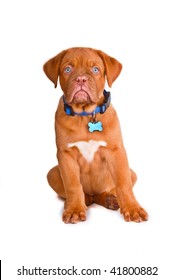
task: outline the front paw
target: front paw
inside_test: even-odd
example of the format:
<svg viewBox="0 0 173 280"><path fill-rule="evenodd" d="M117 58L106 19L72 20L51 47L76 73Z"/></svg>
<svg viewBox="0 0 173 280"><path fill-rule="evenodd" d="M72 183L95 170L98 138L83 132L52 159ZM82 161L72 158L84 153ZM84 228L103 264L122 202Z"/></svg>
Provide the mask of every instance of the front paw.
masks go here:
<svg viewBox="0 0 173 280"><path fill-rule="evenodd" d="M81 221L85 221L86 219L86 209L85 205L83 208L82 206L78 207L77 206L75 207L70 207L66 208L63 214L62 218L65 223L70 223L74 224Z"/></svg>
<svg viewBox="0 0 173 280"><path fill-rule="evenodd" d="M147 212L139 205L137 206L130 206L120 210L124 217L125 221L130 222L130 221L137 222L146 221L148 220L148 216Z"/></svg>

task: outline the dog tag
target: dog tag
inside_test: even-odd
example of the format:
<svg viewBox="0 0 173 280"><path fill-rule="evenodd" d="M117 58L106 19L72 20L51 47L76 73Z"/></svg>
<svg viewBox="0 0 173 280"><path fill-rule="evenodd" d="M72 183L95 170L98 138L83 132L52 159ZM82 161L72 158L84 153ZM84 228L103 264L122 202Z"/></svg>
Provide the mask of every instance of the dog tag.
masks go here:
<svg viewBox="0 0 173 280"><path fill-rule="evenodd" d="M98 131L102 131L103 130L102 123L103 122L97 121L96 116L96 114L94 114L96 113L92 114L92 118L90 122L88 123L89 131L90 132Z"/></svg>
<svg viewBox="0 0 173 280"><path fill-rule="evenodd" d="M103 122L98 121L100 122L90 122L88 123L89 131L90 132L98 131L102 131L103 130L102 123Z"/></svg>

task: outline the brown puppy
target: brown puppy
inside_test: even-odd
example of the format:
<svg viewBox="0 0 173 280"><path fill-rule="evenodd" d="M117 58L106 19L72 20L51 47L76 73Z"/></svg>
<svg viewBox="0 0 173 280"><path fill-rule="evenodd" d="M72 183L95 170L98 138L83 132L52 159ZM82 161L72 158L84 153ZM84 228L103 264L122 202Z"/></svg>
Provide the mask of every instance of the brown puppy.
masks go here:
<svg viewBox="0 0 173 280"><path fill-rule="evenodd" d="M63 215L63 221L66 223L73 223L86 220L86 210L88 205L95 203L102 205L107 208L117 210L120 206L120 210L126 221L133 221L138 222L147 220L147 213L138 203L133 193L132 188L136 180L136 175L129 167L128 161L122 138L119 122L116 112L110 102L110 93L104 91L105 79L106 77L109 88L121 72L122 66L117 60L109 56L102 51L89 48L72 48L63 51L44 64L44 71L48 78L57 86L58 77L64 94L60 99L55 118L55 123L58 165L49 171L48 176L48 182L57 194L65 199L65 209Z"/></svg>

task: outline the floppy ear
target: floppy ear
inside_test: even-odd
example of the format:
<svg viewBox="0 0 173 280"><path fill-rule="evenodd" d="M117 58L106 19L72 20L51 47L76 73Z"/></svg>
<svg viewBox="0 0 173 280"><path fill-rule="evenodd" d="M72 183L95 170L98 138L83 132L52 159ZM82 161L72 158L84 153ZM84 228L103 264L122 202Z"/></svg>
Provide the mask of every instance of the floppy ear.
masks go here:
<svg viewBox="0 0 173 280"><path fill-rule="evenodd" d="M59 73L59 69L61 61L66 52L66 50L63 51L54 57L49 60L44 64L43 69L48 78L54 83L56 89L57 86L57 84Z"/></svg>
<svg viewBox="0 0 173 280"><path fill-rule="evenodd" d="M105 53L101 51L98 51L99 56L101 57L104 63L106 74L107 80L109 87L111 87L113 82L114 82L119 75L122 69L122 64L119 62L114 58L109 56Z"/></svg>

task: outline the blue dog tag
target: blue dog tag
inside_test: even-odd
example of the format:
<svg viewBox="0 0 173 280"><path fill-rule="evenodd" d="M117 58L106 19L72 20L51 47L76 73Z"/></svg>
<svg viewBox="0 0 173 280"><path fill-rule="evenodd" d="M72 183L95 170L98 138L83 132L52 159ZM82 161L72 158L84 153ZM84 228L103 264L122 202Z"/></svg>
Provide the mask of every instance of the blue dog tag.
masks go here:
<svg viewBox="0 0 173 280"><path fill-rule="evenodd" d="M98 131L102 131L103 129L102 124L103 123L99 121L97 122L90 122L88 123L89 131L90 132Z"/></svg>

